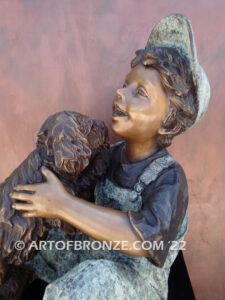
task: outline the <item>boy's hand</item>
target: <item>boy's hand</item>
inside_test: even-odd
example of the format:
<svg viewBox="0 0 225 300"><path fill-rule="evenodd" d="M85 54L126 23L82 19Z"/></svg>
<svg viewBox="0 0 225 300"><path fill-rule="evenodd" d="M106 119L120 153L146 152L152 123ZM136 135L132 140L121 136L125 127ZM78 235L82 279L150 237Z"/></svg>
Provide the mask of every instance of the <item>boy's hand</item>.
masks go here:
<svg viewBox="0 0 225 300"><path fill-rule="evenodd" d="M23 217L35 217L56 218L60 217L60 213L65 205L65 199L67 192L59 180L48 168L42 167L41 171L45 177L46 177L47 181L43 183L27 185L18 185L13 188L17 191L10 194L11 198L21 201L21 203L13 203L12 207L17 210L27 211L23 213ZM27 191L31 193L25 193L22 191Z"/></svg>

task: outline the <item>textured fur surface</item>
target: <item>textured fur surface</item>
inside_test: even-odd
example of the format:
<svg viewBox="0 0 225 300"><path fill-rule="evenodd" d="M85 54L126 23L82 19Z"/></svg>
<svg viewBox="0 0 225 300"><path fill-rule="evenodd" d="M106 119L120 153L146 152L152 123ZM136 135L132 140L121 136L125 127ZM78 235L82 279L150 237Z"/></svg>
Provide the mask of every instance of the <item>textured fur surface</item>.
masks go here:
<svg viewBox="0 0 225 300"><path fill-rule="evenodd" d="M54 114L47 119L41 128L38 134L37 147L22 163L0 186L0 292L0 296L2 291L7 292L12 296L15 291L14 287L12 283L8 289L4 289L4 279L12 266L19 266L33 257L34 251L29 249L29 246L32 241L38 241L45 238L46 233L52 228L60 228L68 233L72 234L76 234L76 229L62 221L58 219L30 218L24 218L21 211L14 210L11 206L15 200L11 199L9 195L17 184L30 184L44 182L45 180L41 172L41 167L45 166L52 170L71 194L77 195L91 201L93 190L97 180L103 175L107 168L109 161L107 135L107 129L103 122L92 120L88 117L78 113L65 111ZM20 251L15 249L15 241L23 241L25 245L24 249ZM2 295L1 300L5 295Z"/></svg>

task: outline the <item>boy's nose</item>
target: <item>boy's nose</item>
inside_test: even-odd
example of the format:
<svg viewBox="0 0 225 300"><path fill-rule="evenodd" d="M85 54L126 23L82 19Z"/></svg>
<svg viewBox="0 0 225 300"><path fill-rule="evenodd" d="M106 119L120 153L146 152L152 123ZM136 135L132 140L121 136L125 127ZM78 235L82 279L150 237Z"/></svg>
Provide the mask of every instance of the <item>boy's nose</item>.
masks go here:
<svg viewBox="0 0 225 300"><path fill-rule="evenodd" d="M125 96L122 89L118 89L116 92L116 95L118 99L125 100Z"/></svg>

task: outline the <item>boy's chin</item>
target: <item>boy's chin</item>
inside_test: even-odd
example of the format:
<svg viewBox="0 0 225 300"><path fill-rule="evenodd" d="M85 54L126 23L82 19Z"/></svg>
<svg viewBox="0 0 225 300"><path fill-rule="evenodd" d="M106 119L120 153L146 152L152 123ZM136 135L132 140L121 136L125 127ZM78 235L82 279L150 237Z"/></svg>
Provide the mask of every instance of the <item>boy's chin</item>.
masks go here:
<svg viewBox="0 0 225 300"><path fill-rule="evenodd" d="M126 135L120 130L118 130L120 129L115 127L117 126L113 126L113 123L111 127L112 129L112 130L114 133L122 138L125 138L126 140Z"/></svg>

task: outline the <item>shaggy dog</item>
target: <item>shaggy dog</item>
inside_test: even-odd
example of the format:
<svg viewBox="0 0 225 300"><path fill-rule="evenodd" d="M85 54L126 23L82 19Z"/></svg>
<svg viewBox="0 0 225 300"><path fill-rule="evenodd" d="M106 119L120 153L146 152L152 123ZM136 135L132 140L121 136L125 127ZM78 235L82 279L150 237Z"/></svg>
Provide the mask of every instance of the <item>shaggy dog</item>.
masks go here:
<svg viewBox="0 0 225 300"><path fill-rule="evenodd" d="M32 218L24 218L21 212L13 209L11 206L15 200L11 199L9 195L17 184L30 184L44 182L45 179L41 172L41 167L45 166L53 171L70 193L86 199L92 201L94 187L97 181L104 173L108 166L109 159L107 137L107 129L103 122L92 120L88 117L78 113L65 111L54 114L47 119L41 128L38 134L37 147L22 163L0 186L0 294L1 298L8 299L14 295L18 285L15 278L18 274L14 276L16 273L14 266L20 266L33 257L35 253L29 247L32 241L38 241L45 238L48 231L52 228L59 228L70 234L76 234L76 229L62 221L58 219ZM23 241L25 246L22 250L15 249L15 241Z"/></svg>

